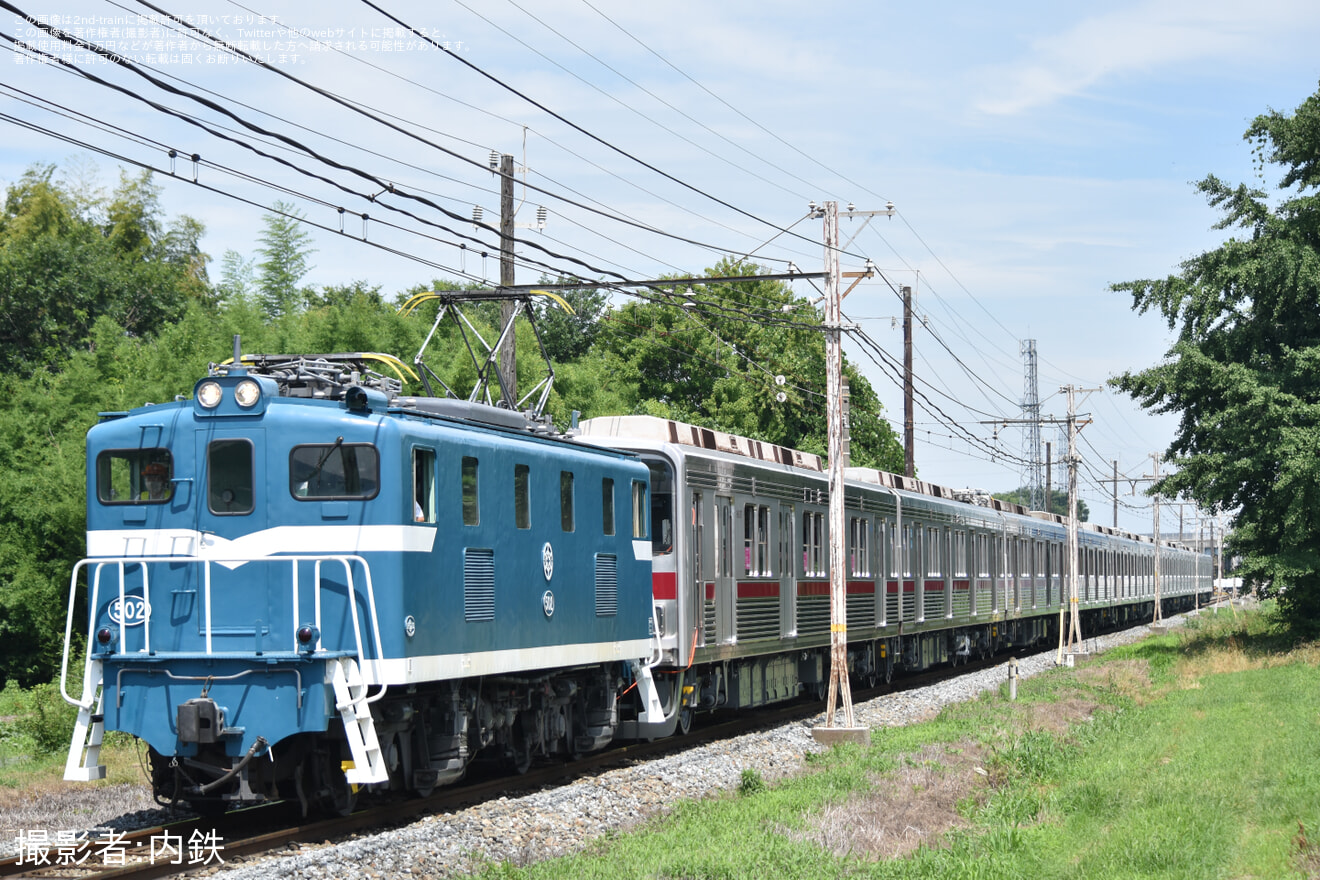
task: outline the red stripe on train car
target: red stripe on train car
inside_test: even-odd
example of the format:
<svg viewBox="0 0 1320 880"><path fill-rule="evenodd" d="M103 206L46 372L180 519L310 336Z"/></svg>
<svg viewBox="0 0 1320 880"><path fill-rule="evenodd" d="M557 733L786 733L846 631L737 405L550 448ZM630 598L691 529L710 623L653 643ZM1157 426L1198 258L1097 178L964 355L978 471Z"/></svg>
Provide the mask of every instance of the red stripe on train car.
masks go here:
<svg viewBox="0 0 1320 880"><path fill-rule="evenodd" d="M867 581L851 581L847 583L846 590L847 594L874 594L875 590L875 583Z"/></svg>
<svg viewBox="0 0 1320 880"><path fill-rule="evenodd" d="M780 590L779 582L738 582L737 587L737 598L757 598L778 597Z"/></svg>
<svg viewBox="0 0 1320 880"><path fill-rule="evenodd" d="M970 581L960 581L954 580L953 585L955 590L970 590Z"/></svg>
<svg viewBox="0 0 1320 880"><path fill-rule="evenodd" d="M653 572L653 598L660 600L673 600L677 598L676 581L676 572Z"/></svg>
<svg viewBox="0 0 1320 880"><path fill-rule="evenodd" d="M799 582L798 587L798 596L828 596L830 592L829 582Z"/></svg>
<svg viewBox="0 0 1320 880"><path fill-rule="evenodd" d="M714 582L707 582L705 586L706 598L707 601L713 601L715 598L715 586Z"/></svg>

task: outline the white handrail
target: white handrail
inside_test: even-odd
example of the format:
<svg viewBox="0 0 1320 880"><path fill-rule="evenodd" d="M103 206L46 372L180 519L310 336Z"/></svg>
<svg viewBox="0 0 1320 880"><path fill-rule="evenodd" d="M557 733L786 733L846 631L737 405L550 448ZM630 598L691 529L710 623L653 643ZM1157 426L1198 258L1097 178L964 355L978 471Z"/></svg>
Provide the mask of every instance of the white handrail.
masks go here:
<svg viewBox="0 0 1320 880"><path fill-rule="evenodd" d="M149 567L154 564L201 564L203 579L203 617L206 655L213 654L211 587L211 563L290 563L294 652L298 650L296 631L300 623L300 596L298 570L300 561L315 563L314 593L315 621L318 631L322 630L322 564L328 562L343 565L347 599L352 620L355 654L360 669L379 660L383 650L370 566L362 556L355 554L298 554L293 555L249 557L147 556L125 557L88 557L76 563L71 575L65 636L60 677L60 694L66 702L81 709L91 708L87 691L96 616L101 588L101 575L104 565L115 565L118 571L118 596L121 609L126 603L126 567L133 565L141 566L144 603L150 603L150 586ZM88 650L83 673L83 698L75 699L67 693L68 665L72 634L72 620L80 574L85 567L92 567L91 588L88 610ZM365 597L369 614L368 648L374 645L375 657L368 661L363 641L363 622L359 618L356 600L358 589L354 575L354 564L361 565L365 580ZM121 613L118 623L120 647L127 641L126 617ZM150 621L144 621L144 651L150 651ZM387 689L382 685L380 691L366 700L372 702L381 698ZM324 650L319 636L312 653Z"/></svg>

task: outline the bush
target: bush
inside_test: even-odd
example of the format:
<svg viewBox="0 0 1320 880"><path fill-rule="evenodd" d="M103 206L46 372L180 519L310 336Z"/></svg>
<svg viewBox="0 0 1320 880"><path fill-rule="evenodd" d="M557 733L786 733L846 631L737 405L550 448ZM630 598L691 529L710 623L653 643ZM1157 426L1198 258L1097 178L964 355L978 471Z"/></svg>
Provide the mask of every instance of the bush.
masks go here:
<svg viewBox="0 0 1320 880"><path fill-rule="evenodd" d="M37 685L23 693L18 706L20 713L11 726L17 733L31 741L33 747L39 754L53 754L68 748L78 710L64 701L55 682Z"/></svg>

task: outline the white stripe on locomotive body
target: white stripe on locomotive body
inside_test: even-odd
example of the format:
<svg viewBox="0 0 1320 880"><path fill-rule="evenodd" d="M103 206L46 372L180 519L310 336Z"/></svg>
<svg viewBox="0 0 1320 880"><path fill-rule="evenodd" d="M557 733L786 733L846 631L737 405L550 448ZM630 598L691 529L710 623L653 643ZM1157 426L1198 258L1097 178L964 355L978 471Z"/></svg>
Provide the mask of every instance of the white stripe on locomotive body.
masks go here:
<svg viewBox="0 0 1320 880"><path fill-rule="evenodd" d="M363 676L368 684L393 686L506 674L526 674L539 670L560 669L613 662L635 660L645 663L647 657L653 653L654 643L649 639L616 642L542 646L465 654L432 655L364 661Z"/></svg>
<svg viewBox="0 0 1320 880"><path fill-rule="evenodd" d="M238 558L267 558L281 553L304 554L322 553L336 555L378 552L429 553L433 551L438 530L433 526L385 524L381 525L335 525L276 526L229 539L212 533L191 529L114 529L87 531L88 555L92 557L135 556L192 556L222 560Z"/></svg>
<svg viewBox="0 0 1320 880"><path fill-rule="evenodd" d="M438 529L433 525L318 525L278 526L254 532L232 539L193 529L109 529L87 531L88 557L192 556L222 560L237 558L266 558L283 553L349 555L374 552L429 553L434 550ZM648 561L651 556L650 541L633 539L632 546L635 561Z"/></svg>

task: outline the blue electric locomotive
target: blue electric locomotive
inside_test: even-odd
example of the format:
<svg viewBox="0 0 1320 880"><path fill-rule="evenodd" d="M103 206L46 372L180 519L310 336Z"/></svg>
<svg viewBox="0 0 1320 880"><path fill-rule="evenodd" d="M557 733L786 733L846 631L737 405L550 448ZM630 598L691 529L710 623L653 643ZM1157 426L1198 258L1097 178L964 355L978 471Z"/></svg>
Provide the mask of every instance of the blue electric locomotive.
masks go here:
<svg viewBox="0 0 1320 880"><path fill-rule="evenodd" d="M622 725L644 722L657 705L620 710L620 695L640 680L649 694L649 667L659 657L653 631L648 469L630 454L571 442L516 412L454 399L400 397L401 380L372 371L383 362L400 377L408 368L387 356L360 354L310 357L244 356L240 366L214 366L189 399L102 416L87 438L88 558L78 564L71 583L64 684L75 608L85 581L89 645L80 697L64 696L80 708L65 778L93 779L105 774L98 753L103 730L124 730L146 742L157 798L210 809L277 798L299 798L306 809L349 810L359 786L422 792L458 777L477 756L524 768L538 755L577 754L607 745Z"/></svg>

